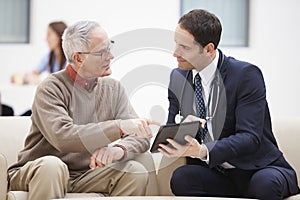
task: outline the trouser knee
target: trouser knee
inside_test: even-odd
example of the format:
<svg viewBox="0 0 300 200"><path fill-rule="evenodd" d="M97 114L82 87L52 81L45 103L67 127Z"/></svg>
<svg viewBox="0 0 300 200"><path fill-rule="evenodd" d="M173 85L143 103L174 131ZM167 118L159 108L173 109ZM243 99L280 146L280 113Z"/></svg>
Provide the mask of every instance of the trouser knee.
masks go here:
<svg viewBox="0 0 300 200"><path fill-rule="evenodd" d="M278 173L278 176L272 176L272 174L268 174L268 176L264 178L255 175L252 177L252 181L249 185L248 191L247 192L247 196L252 198L256 198L264 200L276 200L283 199L288 193L288 188L285 179L282 174Z"/></svg>
<svg viewBox="0 0 300 200"><path fill-rule="evenodd" d="M124 170L126 170L127 174L127 178L130 179L135 180L133 183L140 186L145 185L147 184L148 180L148 173L146 169L141 163L134 161L127 161L125 168L124 166Z"/></svg>
<svg viewBox="0 0 300 200"><path fill-rule="evenodd" d="M69 177L69 174L67 165L58 158L54 156L44 156L46 157L42 157L36 160L36 165L35 169L36 171L36 176L43 176L41 177L45 180L46 178L48 181L60 179L67 177Z"/></svg>
<svg viewBox="0 0 300 200"><path fill-rule="evenodd" d="M36 160L38 167L39 165L39 170L42 172L44 172L49 175L47 176L58 174L56 173L61 173L65 174L68 173L68 169L66 164L61 160L58 158L54 156L45 156Z"/></svg>
<svg viewBox="0 0 300 200"><path fill-rule="evenodd" d="M45 156L32 161L27 162L24 166L14 172L10 173L10 178L11 183L10 188L12 190L19 190L28 191L28 199L46 199L59 198L63 197L66 191L69 179L69 174L67 166L59 158L52 156Z"/></svg>
<svg viewBox="0 0 300 200"><path fill-rule="evenodd" d="M184 168L177 168L173 173L173 174L170 181L170 186L171 190L174 195L179 196L184 195L184 190L185 192L187 188L185 187L187 184L185 182L186 177L184 172Z"/></svg>

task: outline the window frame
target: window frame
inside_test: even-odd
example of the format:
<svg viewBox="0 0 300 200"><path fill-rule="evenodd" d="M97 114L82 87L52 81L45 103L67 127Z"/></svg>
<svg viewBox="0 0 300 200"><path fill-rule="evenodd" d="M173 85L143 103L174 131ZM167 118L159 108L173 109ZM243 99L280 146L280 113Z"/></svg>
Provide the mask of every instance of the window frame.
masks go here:
<svg viewBox="0 0 300 200"><path fill-rule="evenodd" d="M12 27L10 32L0 32L0 45L3 44L26 44L30 43L30 20L31 4L31 0L22 0L20 1L24 1L24 5L22 9L24 12L24 16L20 15L21 16L15 16L15 17L8 20L5 15L5 14L2 15L3 19L2 23L0 20L0 24L10 23L13 25ZM7 9L11 9L11 10L7 12L11 12L12 13L8 15L14 16L15 10L14 8L18 7L17 1L7 0L1 0L4 4L7 3L11 3L12 6L9 8L4 8ZM13 30L14 29L13 27L16 26L21 25L19 24L24 23L25 29L18 32ZM17 19L23 19L22 21L20 20L16 23Z"/></svg>
<svg viewBox="0 0 300 200"><path fill-rule="evenodd" d="M206 8L205 5L201 5L202 3L204 4L208 2L211 4L215 3L215 8L217 11L217 6L220 3L216 0L181 0L180 3L180 16L181 16L189 12L190 10L199 8L204 9L217 15L220 20L222 24L222 33L221 40L219 46L228 47L249 47L249 38L250 26L249 28L250 22L250 0L244 0L244 2L243 6L244 12L242 25L244 26L243 33L242 37L234 39L233 41L231 37L227 35L231 35L229 31L227 30L230 30L223 21L224 20L225 21L226 19L223 19L221 14L214 10L209 8ZM241 2L243 0L235 0L231 0L231 2L226 0L222 0L223 5L225 4L223 3L230 3L233 1ZM199 4L196 6L192 6L189 4ZM233 32L232 34L237 35L239 34ZM235 31L238 30L237 28L233 30ZM229 11L224 12L228 14ZM229 6L222 6L224 7L228 7ZM239 27L239 26L236 25L236 27ZM233 23L236 24L238 23Z"/></svg>

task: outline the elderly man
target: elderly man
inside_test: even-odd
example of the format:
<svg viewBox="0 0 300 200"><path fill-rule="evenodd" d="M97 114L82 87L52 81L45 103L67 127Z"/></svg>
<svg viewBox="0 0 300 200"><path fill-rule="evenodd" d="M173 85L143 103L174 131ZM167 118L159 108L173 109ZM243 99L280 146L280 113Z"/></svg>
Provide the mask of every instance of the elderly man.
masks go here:
<svg viewBox="0 0 300 200"><path fill-rule="evenodd" d="M66 192L91 192L102 193L107 196L126 195L144 195L148 178L148 174L144 166L140 163L131 159L137 154L147 151L149 147L149 139L152 135L149 126L153 122L148 119L139 119L131 105L122 87L118 81L104 76L111 75L110 62L113 57L110 51L113 41L109 40L106 32L98 23L90 21L81 21L65 29L63 37L63 47L68 63L65 69L51 75L38 86L32 109L32 125L23 150L19 153L18 162L9 168L10 190L23 190L29 192L28 199L37 200L64 197Z"/></svg>

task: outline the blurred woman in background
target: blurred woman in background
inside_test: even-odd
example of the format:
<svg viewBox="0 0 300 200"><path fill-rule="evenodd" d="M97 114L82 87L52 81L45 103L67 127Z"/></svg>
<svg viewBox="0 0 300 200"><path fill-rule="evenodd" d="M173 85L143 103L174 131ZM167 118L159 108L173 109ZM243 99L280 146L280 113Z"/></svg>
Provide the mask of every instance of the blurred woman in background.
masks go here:
<svg viewBox="0 0 300 200"><path fill-rule="evenodd" d="M36 69L31 72L24 75L24 76L19 73L14 74L11 78L11 82L13 83L20 84L38 84L41 80L41 79L40 75L45 72L49 74L58 71L62 69L66 66L66 59L63 52L62 47L62 41L61 37L63 33L67 26L64 22L60 21L55 21L57 22L53 22L48 25L47 36L47 40L48 46L50 51L43 57Z"/></svg>

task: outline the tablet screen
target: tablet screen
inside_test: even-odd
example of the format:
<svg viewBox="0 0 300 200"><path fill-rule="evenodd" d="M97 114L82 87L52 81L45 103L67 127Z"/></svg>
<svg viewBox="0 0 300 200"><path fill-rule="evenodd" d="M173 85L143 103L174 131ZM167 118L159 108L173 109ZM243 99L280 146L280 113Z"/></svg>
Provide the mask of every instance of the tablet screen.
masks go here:
<svg viewBox="0 0 300 200"><path fill-rule="evenodd" d="M198 132L201 128L201 122L197 121L193 121L195 122L189 122L177 124L167 125L161 126L158 132L150 150L150 152L155 153L153 152L158 152L159 145L160 143L168 145L172 146L165 139L169 138L173 139L180 144L184 145L186 142L184 138L185 135L189 135L194 138L195 138Z"/></svg>

